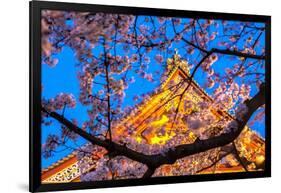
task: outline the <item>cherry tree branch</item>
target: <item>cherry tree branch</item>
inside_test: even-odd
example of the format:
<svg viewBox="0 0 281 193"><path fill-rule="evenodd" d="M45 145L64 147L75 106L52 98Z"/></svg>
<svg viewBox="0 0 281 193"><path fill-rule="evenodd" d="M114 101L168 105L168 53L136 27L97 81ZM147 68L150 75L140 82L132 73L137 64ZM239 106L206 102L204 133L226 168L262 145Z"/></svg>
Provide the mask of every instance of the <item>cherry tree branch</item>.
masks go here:
<svg viewBox="0 0 281 193"><path fill-rule="evenodd" d="M156 169L155 167L148 167L148 168L142 177L143 178L150 178L154 173Z"/></svg>
<svg viewBox="0 0 281 193"><path fill-rule="evenodd" d="M231 151L227 152L226 152L220 155L219 156L213 163L205 167L200 169L201 170L196 171L197 174L199 174L199 173L204 171L214 166L219 162L225 157L231 154L233 152Z"/></svg>
<svg viewBox="0 0 281 193"><path fill-rule="evenodd" d="M107 62L106 58L107 58L105 49L104 47L104 52L105 58L104 62L105 66L106 76L106 85L107 101L107 118L108 130L110 141L112 141L111 124L111 106L110 102L111 104L110 93L111 95L110 91L110 88L109 83L110 85L109 76L109 72L108 67L109 69L109 64Z"/></svg>
<svg viewBox="0 0 281 193"><path fill-rule="evenodd" d="M248 100L244 103L247 107L247 112L243 117L243 118L236 119L238 126L237 128L231 128L231 132L227 133L223 133L217 136L204 140L196 140L194 143L190 144L186 144L180 145L168 151L166 155L158 154L159 155L154 155L157 160L157 165L170 164L172 164L178 159L191 155L201 152L207 151L207 150L226 145L232 142L239 136L241 132L244 128L254 112L260 107L265 104L265 84L263 83L260 87L260 89L258 93L250 100Z"/></svg>
<svg viewBox="0 0 281 193"><path fill-rule="evenodd" d="M115 155L125 156L126 157L144 164L148 166L148 170L146 172L143 177L147 178L153 175L155 169L159 167L164 164L173 164L176 160L192 155L212 149L218 147L224 146L234 141L239 135L246 125L253 113L260 107L265 104L265 84L263 83L260 87L259 91L252 99L248 100L244 103L247 107L247 112L242 118L236 119L238 124L238 128L234 128L228 133L223 133L217 136L204 140L197 140L191 144L187 144L179 145L169 150L164 154L160 154L148 155L138 152L127 147L127 146L118 144L112 141L100 139L90 134L83 130L61 115L56 112L49 112L42 106L42 111L46 113L51 117L55 119L68 128L72 131L94 144L105 148L109 153L113 153Z"/></svg>
<svg viewBox="0 0 281 193"><path fill-rule="evenodd" d="M247 166L240 156L238 151L234 142L232 142L234 150L234 154L236 158L242 166L245 171L247 172L248 171Z"/></svg>
<svg viewBox="0 0 281 193"><path fill-rule="evenodd" d="M186 43L195 48L208 55L210 55L214 53L229 55L231 55L246 58L259 59L264 60L265 58L265 56L263 55L257 55L253 54L245 53L238 51L227 49L221 49L213 48L210 50L209 51L197 45L196 45L190 41L189 41L183 37L181 39ZM178 35L180 35L180 33L176 31L175 24L174 26L174 22L172 19L173 29L174 33ZM261 33L260 34L257 39L260 37Z"/></svg>
<svg viewBox="0 0 281 193"><path fill-rule="evenodd" d="M56 112L48 112L48 110L43 107L42 106L42 111L46 113L51 117L58 121L62 124L66 126L67 128L73 132L74 132L90 142L95 145L101 146L102 147L106 149L110 153L115 153L115 152L119 155L123 156L127 156L126 157L144 164L149 165L151 161L150 157L146 155L130 149L125 146L126 145L121 145L114 142L112 141L110 144L110 140L103 140L88 133L77 126L67 119Z"/></svg>
<svg viewBox="0 0 281 193"><path fill-rule="evenodd" d="M263 55L258 55L246 53L241 52L237 51L233 51L228 49L220 49L214 48L209 51L209 52L213 53L217 53L221 54L230 55L246 58L250 58L255 59L265 60L265 56Z"/></svg>

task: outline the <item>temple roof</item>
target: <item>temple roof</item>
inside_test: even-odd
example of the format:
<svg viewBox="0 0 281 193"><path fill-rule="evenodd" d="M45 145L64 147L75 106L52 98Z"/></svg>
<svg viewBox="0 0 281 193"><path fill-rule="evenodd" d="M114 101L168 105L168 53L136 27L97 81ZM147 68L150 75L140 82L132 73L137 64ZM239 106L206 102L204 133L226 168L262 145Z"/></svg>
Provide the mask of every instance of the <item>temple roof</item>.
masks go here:
<svg viewBox="0 0 281 193"><path fill-rule="evenodd" d="M167 77L165 81L160 85L161 88L165 87L172 78L177 71L180 71L185 77L189 77L191 75L190 74L187 61L181 59L179 54L175 53L174 57L167 60L167 67L166 72L165 72ZM76 159L77 151L73 151L72 153L49 166L49 167L42 169L42 174L46 173L60 165L72 159ZM207 93L204 90L193 78L191 81L192 86L200 91L205 100L212 101L213 101L212 97ZM134 106L134 109L139 110L146 107L146 105L147 105L149 100L145 102L141 102L140 104ZM128 119L129 119L131 114L129 113L128 115L123 118L120 122L120 123L124 122ZM229 118L234 119L232 115L231 116L227 111L223 112L224 116L231 117ZM264 139L256 133L257 139L263 143L264 143ZM149 96L153 98L153 95ZM250 127L246 129L250 130Z"/></svg>

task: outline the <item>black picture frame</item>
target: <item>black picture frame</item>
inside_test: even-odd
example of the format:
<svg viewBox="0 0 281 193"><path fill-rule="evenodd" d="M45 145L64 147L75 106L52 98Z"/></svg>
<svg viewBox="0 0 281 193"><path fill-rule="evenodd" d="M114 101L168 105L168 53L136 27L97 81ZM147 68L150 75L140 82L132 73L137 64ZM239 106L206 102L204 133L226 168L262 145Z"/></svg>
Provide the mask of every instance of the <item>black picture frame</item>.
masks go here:
<svg viewBox="0 0 281 193"><path fill-rule="evenodd" d="M66 3L58 2L32 1L30 3L30 52L30 96L29 100L30 108L30 138L29 149L30 159L29 166L30 170L29 183L29 191L32 192L68 190L98 188L133 186L172 183L195 182L202 181L225 180L250 178L271 177L271 17L262 15L253 15L209 12L176 10L135 7L111 6L88 4ZM265 23L266 29L265 28L266 38L265 44L266 68L266 106L265 125L266 155L265 170L257 172L230 173L216 174L164 177L156 177L149 179L133 179L113 181L84 182L57 184L41 184L41 108L41 39L40 18L42 9L72 11L85 12L89 11L93 12L100 11L107 13L139 14L146 15L162 16L185 17L202 18L247 21L260 22Z"/></svg>

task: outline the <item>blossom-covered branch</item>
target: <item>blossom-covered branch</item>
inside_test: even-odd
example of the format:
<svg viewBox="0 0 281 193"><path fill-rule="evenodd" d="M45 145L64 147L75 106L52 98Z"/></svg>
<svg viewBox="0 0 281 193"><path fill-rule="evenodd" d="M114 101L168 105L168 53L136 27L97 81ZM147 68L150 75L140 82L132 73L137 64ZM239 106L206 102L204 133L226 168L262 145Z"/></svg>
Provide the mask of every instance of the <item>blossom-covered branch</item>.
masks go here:
<svg viewBox="0 0 281 193"><path fill-rule="evenodd" d="M49 112L42 106L42 111L58 121L64 125L72 131L84 138L93 144L103 147L107 149L108 153L115 156L120 155L144 164L149 168L143 177L149 177L154 174L155 169L162 165L167 164L173 164L177 160L187 156L193 155L197 153L203 152L217 147L221 147L226 145L234 141L239 135L246 125L248 121L254 112L265 103L265 84L262 84L258 93L251 99L246 101L242 104L240 109L235 120L236 124L233 124L228 133L223 133L217 136L207 139L203 140L197 139L194 143L190 144L185 144L177 146L169 150L164 154L160 154L148 155L138 152L129 148L125 145L121 145L114 142L111 143L109 140L103 140L96 137L86 132L70 121L65 118L61 115L55 112Z"/></svg>

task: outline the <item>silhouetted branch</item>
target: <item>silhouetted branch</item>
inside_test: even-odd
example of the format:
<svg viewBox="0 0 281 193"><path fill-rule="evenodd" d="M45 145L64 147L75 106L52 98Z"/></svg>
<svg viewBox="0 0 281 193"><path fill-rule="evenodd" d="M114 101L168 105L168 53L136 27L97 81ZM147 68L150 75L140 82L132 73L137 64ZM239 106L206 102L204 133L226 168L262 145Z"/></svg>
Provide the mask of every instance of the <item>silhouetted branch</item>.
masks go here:
<svg viewBox="0 0 281 193"><path fill-rule="evenodd" d="M246 58L259 59L264 60L265 58L265 56L263 55L258 55L246 53L241 52L227 49L221 49L213 48L210 50L209 51L197 45L196 45L190 41L189 41L183 37L181 39L186 43L199 50L204 53L208 55L210 55L214 53L224 54L227 55L231 55ZM176 33L177 35L181 34L177 32L174 25L174 21L172 20L173 27L174 33ZM262 32L261 32L257 39L259 38ZM256 44L255 42L254 44Z"/></svg>
<svg viewBox="0 0 281 193"><path fill-rule="evenodd" d="M248 109L247 113L243 117L243 119L236 120L238 124L238 128L232 130L228 133L224 133L214 137L204 140L197 140L191 144L187 144L179 145L168 151L167 153L163 154L146 155L142 153L138 152L127 147L108 140L102 140L86 132L56 112L49 112L42 106L42 111L46 113L51 117L55 119L68 128L85 139L89 141L93 144L103 147L110 152L116 152L116 154L120 155L147 165L150 170L155 169L164 164L173 164L176 160L192 155L212 149L218 147L224 146L234 141L239 135L243 129L254 112L265 103L265 84L263 83L260 87L259 92L251 99L245 102ZM144 177L151 176L152 171L148 170L144 176Z"/></svg>
<svg viewBox="0 0 281 193"><path fill-rule="evenodd" d="M143 178L150 178L154 173L156 168L148 168L147 170L142 177Z"/></svg>
<svg viewBox="0 0 281 193"><path fill-rule="evenodd" d="M234 142L232 142L232 143L234 150L234 154L236 158L242 166L246 172L248 171L247 166L241 158L238 151Z"/></svg>
<svg viewBox="0 0 281 193"><path fill-rule="evenodd" d="M200 169L201 170L196 171L196 173L199 173L204 171L214 166L219 162L225 157L231 154L232 152L233 151L227 152L226 152L218 156L220 157L218 158L211 164L210 165Z"/></svg>
<svg viewBox="0 0 281 193"><path fill-rule="evenodd" d="M265 58L265 56L263 55L258 55L245 53L237 51L234 51L226 49L220 49L215 48L211 49L210 53L217 53L221 54L230 55L246 58L259 59L264 60Z"/></svg>

